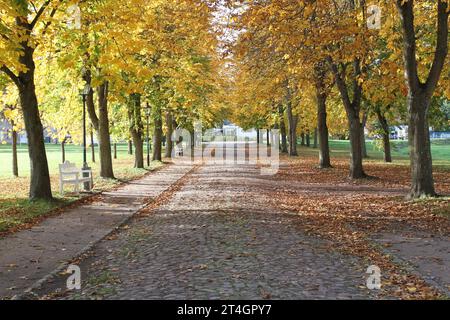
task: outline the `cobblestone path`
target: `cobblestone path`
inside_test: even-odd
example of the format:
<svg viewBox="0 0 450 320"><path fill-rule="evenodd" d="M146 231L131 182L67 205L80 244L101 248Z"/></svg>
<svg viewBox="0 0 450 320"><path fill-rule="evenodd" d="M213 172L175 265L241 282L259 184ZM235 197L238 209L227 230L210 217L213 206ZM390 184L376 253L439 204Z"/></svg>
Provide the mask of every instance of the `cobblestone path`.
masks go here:
<svg viewBox="0 0 450 320"><path fill-rule="evenodd" d="M325 241L305 235L296 227L291 217L278 209L266 206L261 192L269 182L261 175L256 167L249 166L231 167L206 165L192 172L181 189L174 193L171 199L145 216L134 219L127 227L95 246L90 256L81 261L82 290L56 296L65 299L288 299L366 299L375 298L374 293L364 289L367 265L355 258L330 251ZM37 294L41 296L64 290L67 274L46 284Z"/></svg>

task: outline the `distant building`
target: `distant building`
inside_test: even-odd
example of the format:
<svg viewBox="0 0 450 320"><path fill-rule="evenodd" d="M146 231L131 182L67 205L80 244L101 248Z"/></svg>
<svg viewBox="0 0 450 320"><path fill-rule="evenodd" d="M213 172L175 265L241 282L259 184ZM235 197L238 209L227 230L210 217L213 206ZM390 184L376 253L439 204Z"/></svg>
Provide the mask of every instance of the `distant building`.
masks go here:
<svg viewBox="0 0 450 320"><path fill-rule="evenodd" d="M396 126L391 128L391 139L398 140L407 140L408 138L408 126ZM433 139L450 139L450 132L446 131L435 131L434 132L432 128L430 128L430 138Z"/></svg>
<svg viewBox="0 0 450 320"><path fill-rule="evenodd" d="M12 142L12 134L11 136L12 127L10 123L5 119L1 117L1 113L0 115L0 144L4 143L9 144L13 143ZM49 143L56 142L56 140L52 138L52 133L56 132L55 131L54 129L45 129L44 132L43 138L45 143ZM20 144L27 144L28 142L27 136L25 131L22 131L18 133L18 139L17 143Z"/></svg>
<svg viewBox="0 0 450 320"><path fill-rule="evenodd" d="M408 138L408 126L396 126L391 128L391 139L398 140L407 140Z"/></svg>
<svg viewBox="0 0 450 320"><path fill-rule="evenodd" d="M257 133L254 129L246 131L240 127L236 125L230 123L223 126L222 133L225 136L235 136L240 140L245 140L245 138L252 139L256 139L257 137Z"/></svg>
<svg viewBox="0 0 450 320"><path fill-rule="evenodd" d="M431 131L430 135L431 139L450 139L450 132L435 131Z"/></svg>
<svg viewBox="0 0 450 320"><path fill-rule="evenodd" d="M0 119L0 144L3 143L11 144L12 142L12 137L11 133L12 127L5 119ZM18 135L18 141L16 141L20 144L27 144L28 141L25 132L20 132Z"/></svg>

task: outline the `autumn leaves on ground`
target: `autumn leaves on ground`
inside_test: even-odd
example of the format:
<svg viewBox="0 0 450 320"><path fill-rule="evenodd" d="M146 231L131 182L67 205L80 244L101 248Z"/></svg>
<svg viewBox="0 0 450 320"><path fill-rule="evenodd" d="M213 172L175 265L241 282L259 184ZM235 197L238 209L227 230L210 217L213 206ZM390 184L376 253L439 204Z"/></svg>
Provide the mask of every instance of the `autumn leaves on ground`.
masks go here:
<svg viewBox="0 0 450 320"><path fill-rule="evenodd" d="M279 130L282 159L280 173L265 180L271 182L264 200L294 216L300 229L333 242L332 248L364 259L384 270L382 294L403 298L439 298L443 294L400 265L373 239L384 232L391 236L409 229L420 240L420 232L448 240L450 179L448 150L450 126L450 61L448 53L450 0L380 0L373 4L366 1L304 0L132 0L124 1L0 0L0 138L11 158L0 158L0 176L8 177L0 182L0 231L34 232L21 229L51 222L41 254L50 257L57 237L63 243L70 243L70 234L50 218L37 225L41 217L76 198L62 198L58 191L58 165L69 159L69 147L83 145L84 157L75 158L77 168L92 166L98 191L107 191L118 186L121 182L146 175L152 160L156 162L189 153L189 148L206 142L193 139L210 128L216 136L247 138L255 145L275 144L273 132ZM12 250L4 249L0 258L8 257L11 251L19 252L29 261L30 246L13 243ZM166 225L174 249L179 247L180 233L171 231L170 220ZM365 150L376 145L383 155L366 160ZM333 144L337 140L345 145L345 157L336 156ZM128 145L128 157L117 159L117 144ZM99 150L96 162L85 153L88 145ZM219 190L206 204L214 208L222 195ZM224 224L227 234L232 237L240 225ZM19 157L21 144L26 144L26 159ZM189 216L189 225L200 222L195 214ZM321 259L312 253L309 260L320 265ZM142 201L155 189L147 185ZM296 239L305 234L296 230L289 233ZM438 258L447 259L448 253L435 252ZM166 265L164 260L156 270L164 273ZM300 256L287 267L297 268ZM153 267L153 261L146 261L143 267ZM57 152L49 152L50 144L57 147ZM330 262L331 253L320 256ZM25 178L24 162L30 165ZM298 147L315 144L317 152L312 148ZM215 187L208 180L203 187ZM180 201L175 211L182 211ZM2 169L6 162L11 170ZM11 278L14 270L6 269ZM192 229L188 236L198 235ZM81 236L87 240L93 233ZM255 206L264 205L253 199ZM70 210L57 210L62 215ZM84 224L81 233L89 229ZM320 282L324 274L314 279Z"/></svg>
<svg viewBox="0 0 450 320"><path fill-rule="evenodd" d="M303 156L299 158L283 158L283 164L278 174L272 178L280 184L275 188L268 190L267 200L287 211L296 213L298 225L307 232L330 240L333 244L331 248L365 259L369 263L379 266L385 273L387 281L383 283L382 293L408 299L443 298L442 294L430 287L420 278L409 273L393 262L392 257L384 252L370 238L380 232L395 233L399 227L408 229L412 234L423 231L439 236L447 237L450 232L450 208L449 204L450 184L450 173L447 167L435 171L436 187L442 198L417 201L408 201L405 196L408 191L410 172L407 166L370 161L366 163L365 168L370 177L362 180L353 181L348 178L348 162L343 158L333 158L333 169L318 169L316 156Z"/></svg>

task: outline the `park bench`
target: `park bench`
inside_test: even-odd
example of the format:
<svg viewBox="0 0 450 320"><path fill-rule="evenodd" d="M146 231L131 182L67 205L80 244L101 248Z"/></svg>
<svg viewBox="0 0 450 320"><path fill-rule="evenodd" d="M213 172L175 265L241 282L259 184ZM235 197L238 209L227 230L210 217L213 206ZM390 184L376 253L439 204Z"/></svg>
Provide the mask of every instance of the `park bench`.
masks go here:
<svg viewBox="0 0 450 320"><path fill-rule="evenodd" d="M93 183L92 170L88 170L78 169L74 163L67 161L59 165L60 177L60 192L62 196L64 193L64 185L74 185L74 190L77 194L80 191L79 186L85 183L89 183L90 189L93 187Z"/></svg>

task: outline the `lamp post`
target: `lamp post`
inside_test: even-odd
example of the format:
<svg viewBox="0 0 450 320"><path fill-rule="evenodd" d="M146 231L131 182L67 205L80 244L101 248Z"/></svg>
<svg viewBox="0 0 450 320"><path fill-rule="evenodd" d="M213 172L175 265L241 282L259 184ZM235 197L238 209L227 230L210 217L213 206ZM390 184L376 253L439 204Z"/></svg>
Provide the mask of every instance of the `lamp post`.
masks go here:
<svg viewBox="0 0 450 320"><path fill-rule="evenodd" d="M150 105L147 102L147 106L145 110L146 118L146 131L147 137L147 166L150 167L150 152L151 148L149 130L149 123L150 119L151 109Z"/></svg>
<svg viewBox="0 0 450 320"><path fill-rule="evenodd" d="M91 87L87 84L83 90L81 90L80 94L82 98L83 104L83 110L82 114L83 120L82 118L83 124L83 165L82 170L89 170L92 168L88 167L87 160L87 155L86 128L86 107L87 97L90 93ZM90 191L90 183L85 181L84 186L84 190L89 192ZM85 172L83 172L83 177L89 177L89 173Z"/></svg>

